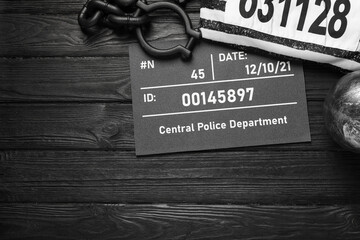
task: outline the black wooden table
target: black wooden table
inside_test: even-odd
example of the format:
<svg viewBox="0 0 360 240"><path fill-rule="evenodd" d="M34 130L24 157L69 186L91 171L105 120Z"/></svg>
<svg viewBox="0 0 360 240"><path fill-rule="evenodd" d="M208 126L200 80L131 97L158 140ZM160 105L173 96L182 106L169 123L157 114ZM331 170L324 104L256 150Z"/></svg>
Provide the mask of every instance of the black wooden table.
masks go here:
<svg viewBox="0 0 360 240"><path fill-rule="evenodd" d="M137 41L132 35L125 33L117 34L106 28L91 36L81 32L77 22L77 14L85 0L38 0L24 1L0 0L0 221L0 239L292 239L360 239L360 156L344 151L331 140L324 127L322 103L329 89L342 74L328 67L308 63L304 65L312 142L271 146L252 147L139 157L135 157L130 84L128 45ZM158 14L154 18L149 40L162 40L185 39L183 28L175 16ZM194 1L186 7L193 22L197 24L199 17L199 1Z"/></svg>

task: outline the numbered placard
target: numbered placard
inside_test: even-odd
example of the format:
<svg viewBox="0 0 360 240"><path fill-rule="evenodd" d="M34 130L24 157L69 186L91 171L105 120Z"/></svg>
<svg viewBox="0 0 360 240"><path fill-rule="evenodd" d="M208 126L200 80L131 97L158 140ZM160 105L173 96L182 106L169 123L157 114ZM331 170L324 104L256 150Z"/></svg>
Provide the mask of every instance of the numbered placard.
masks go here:
<svg viewBox="0 0 360 240"><path fill-rule="evenodd" d="M358 25L358 21L353 21L353 19L358 19L357 15L359 14L360 5L360 1L340 0L274 0L270 1L264 0L233 0L227 2L224 22L230 24L248 28L264 33L285 38L317 44L321 44L328 47L338 48L351 51L355 51L357 49L360 37L360 33Z"/></svg>
<svg viewBox="0 0 360 240"><path fill-rule="evenodd" d="M288 143L310 140L302 66L293 62L253 55L246 52L202 42L194 51L193 58L190 62L185 62L179 59L156 60L146 55L136 44L130 47L130 63L135 132L136 150L137 155L224 148L269 144ZM176 43L163 43L164 47L176 45Z"/></svg>

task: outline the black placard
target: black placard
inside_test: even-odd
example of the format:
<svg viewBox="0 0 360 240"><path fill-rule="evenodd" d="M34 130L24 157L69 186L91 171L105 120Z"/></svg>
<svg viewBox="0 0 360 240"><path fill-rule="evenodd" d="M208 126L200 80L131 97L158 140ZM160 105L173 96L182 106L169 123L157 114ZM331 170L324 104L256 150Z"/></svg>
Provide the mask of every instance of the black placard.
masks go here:
<svg viewBox="0 0 360 240"><path fill-rule="evenodd" d="M130 46L130 61L136 154L141 155L237 147L310 141L310 134L307 110L303 70L301 64L285 60L256 55L223 46L202 42L194 49L192 61L185 62L180 59L155 59L145 54L137 44ZM165 42L163 46L174 45L174 42Z"/></svg>

